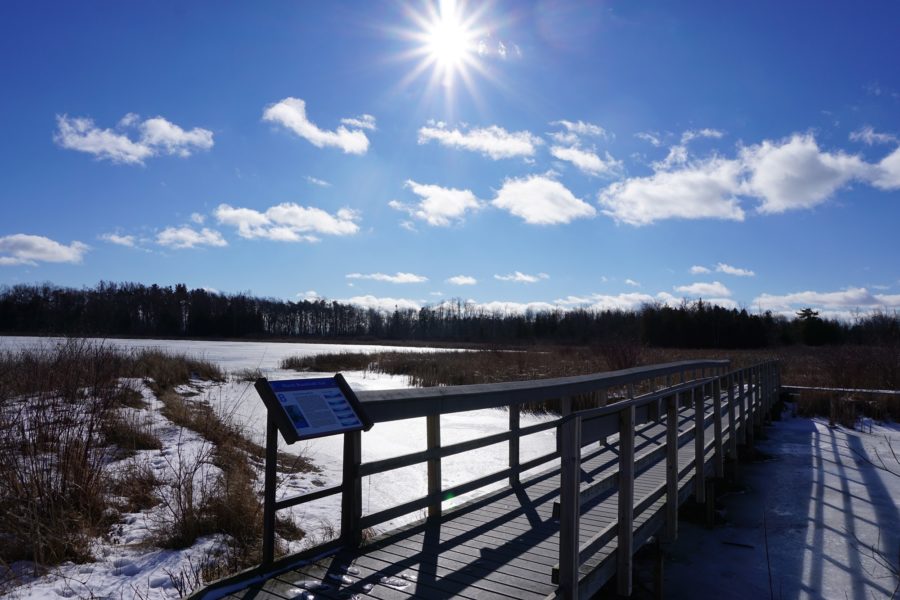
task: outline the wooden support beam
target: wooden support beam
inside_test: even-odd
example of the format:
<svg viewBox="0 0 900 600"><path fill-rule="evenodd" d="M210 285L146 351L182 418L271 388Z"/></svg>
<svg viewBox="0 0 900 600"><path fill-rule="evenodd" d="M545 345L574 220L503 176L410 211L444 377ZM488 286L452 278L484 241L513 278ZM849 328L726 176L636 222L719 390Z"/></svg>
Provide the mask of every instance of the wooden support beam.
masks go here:
<svg viewBox="0 0 900 600"><path fill-rule="evenodd" d="M695 480L695 498L698 503L703 503L705 499L705 465L704 456L705 452L704 409L704 386L700 385L692 390L694 402L695 415Z"/></svg>
<svg viewBox="0 0 900 600"><path fill-rule="evenodd" d="M520 439L519 435L520 427L520 418L521 408L519 404L509 407L509 429L512 435L508 443L509 457L509 466L512 470L509 479L510 486L519 483L519 476L518 469L520 461Z"/></svg>
<svg viewBox="0 0 900 600"><path fill-rule="evenodd" d="M745 400L745 370L741 369L739 372L738 391L737 399L739 412L739 440L742 444L746 444L746 430L747 424Z"/></svg>
<svg viewBox="0 0 900 600"><path fill-rule="evenodd" d="M679 493L678 486L678 474L679 470L678 457L678 436L679 432L678 423L679 393L666 399L666 411L667 415L666 426L666 528L668 541L676 541L678 533L678 497Z"/></svg>
<svg viewBox="0 0 900 600"><path fill-rule="evenodd" d="M713 423L714 427L714 463L715 475L718 479L724 477L724 456L722 418L721 383L718 375L711 383L713 397L714 419Z"/></svg>
<svg viewBox="0 0 900 600"><path fill-rule="evenodd" d="M278 430L276 422L271 412L267 412L266 455L264 478L264 500L263 533L262 565L270 565L274 560L276 512L277 463Z"/></svg>
<svg viewBox="0 0 900 600"><path fill-rule="evenodd" d="M635 432L635 411L634 406L630 406L619 412L619 472L618 517L617 574L617 590L620 595L630 596L632 591L633 531L634 501L634 454Z"/></svg>
<svg viewBox="0 0 900 600"><path fill-rule="evenodd" d="M427 487L429 496L434 497L440 494L442 487L441 458L437 457L427 460ZM437 450L441 447L440 424L440 415L430 415L426 417L426 428L427 450ZM441 516L441 501L439 500L428 506L428 518Z"/></svg>
<svg viewBox="0 0 900 600"><path fill-rule="evenodd" d="M733 373L729 373L726 377L728 409L728 418L730 434L729 437L728 451L729 457L732 463L732 480L737 482L739 474L738 451L737 445L738 441L736 428L737 428L735 400L734 379Z"/></svg>
<svg viewBox="0 0 900 600"><path fill-rule="evenodd" d="M571 599L578 599L579 568L580 487L581 458L580 454L581 442L581 420L577 416L565 421L560 428L561 441L560 508L559 582L562 598Z"/></svg>
<svg viewBox="0 0 900 600"><path fill-rule="evenodd" d="M355 431L344 434L343 455L343 487L341 509L341 537L344 545L352 547L358 546L361 540L360 520L362 515L362 489L359 469L361 462L361 431Z"/></svg>

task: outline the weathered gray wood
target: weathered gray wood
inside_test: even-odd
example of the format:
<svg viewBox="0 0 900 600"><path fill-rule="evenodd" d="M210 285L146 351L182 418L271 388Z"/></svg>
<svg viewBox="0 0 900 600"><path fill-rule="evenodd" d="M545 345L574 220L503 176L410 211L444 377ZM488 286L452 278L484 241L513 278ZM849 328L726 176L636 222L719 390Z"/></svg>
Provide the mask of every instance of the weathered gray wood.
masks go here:
<svg viewBox="0 0 900 600"><path fill-rule="evenodd" d="M632 382L655 376L678 372L682 369L700 365L714 366L728 363L724 361L709 360L705 361L685 361L647 367L638 367L598 374L539 380L509 382L501 383L369 391L361 391L356 394L375 423L426 416L430 414L446 414L488 408L494 408L529 402L539 402L590 393L596 389L622 386Z"/></svg>
<svg viewBox="0 0 900 600"><path fill-rule="evenodd" d="M509 440L508 451L509 458L508 465L512 471L509 478L509 484L513 485L519 482L519 474L518 470L520 458L520 414L521 408L519 405L509 406L509 432L511 436Z"/></svg>
<svg viewBox="0 0 900 600"><path fill-rule="evenodd" d="M618 527L617 590L620 595L631 596L632 584L633 527L634 511L634 407L630 406L620 412L619 464Z"/></svg>
<svg viewBox="0 0 900 600"><path fill-rule="evenodd" d="M349 546L356 546L360 543L362 530L360 523L362 512L362 489L359 468L361 461L361 431L355 431L344 434L343 456L343 488L341 506L341 537L344 543Z"/></svg>
<svg viewBox="0 0 900 600"><path fill-rule="evenodd" d="M724 477L724 446L722 422L722 403L720 378L717 373L716 377L712 382L713 406L715 418L714 423L715 456L714 461L715 474L718 479Z"/></svg>
<svg viewBox="0 0 900 600"><path fill-rule="evenodd" d="M667 492L666 509L667 537L669 541L676 541L678 533L678 452L679 448L678 439L679 435L678 418L679 397L677 393L670 397L667 403L666 438L666 468Z"/></svg>
<svg viewBox="0 0 900 600"><path fill-rule="evenodd" d="M342 551L339 560L360 565L361 577L377 582L382 574L395 575L406 569L420 578L405 591L377 585L368 592L327 579L325 569L302 568L295 573L324 578L333 588L316 596L335 598L356 594L387 599L415 597L518 598L553 595L552 578L562 580L560 565L565 565L578 596L588 597L617 571L621 594L630 592L631 554L662 527L677 534L677 504L703 486L706 476L716 473L726 439L730 454L742 430L736 412L743 412L749 426L773 404L779 369L766 363L724 374L724 362L707 365L714 380L696 379L684 389L655 390L659 378L669 385L681 371L637 377L620 385L630 398L611 406L577 413L566 422L586 419L576 430L583 434L592 418L604 420L606 414L615 414L621 434L582 454L583 436L568 453L579 462L576 470L556 469L517 482L513 475L559 456L559 452L514 466L520 459L510 455L510 468L443 491L430 485L428 496L360 519L352 504L362 499L350 486L342 486L342 502L357 516L355 528L342 515L342 533L439 503L444 494L460 495L507 478L514 486L488 493L440 515L380 536L370 546ZM441 448L439 435L428 439L430 450L397 458L396 464L428 463L450 452L458 453L490 443L519 439L529 428L517 427L510 410L510 431ZM385 460L359 465L359 439L345 445L345 467L355 464L355 481L369 468L390 466ZM250 596L279 600L294 592L284 585L255 586ZM583 493L597 483L619 480L619 492L599 495L586 502ZM637 422L662 397L666 415L660 424L650 421L637 428ZM553 505L564 497L567 504L575 497L575 509L564 517L569 526L553 519ZM735 394L735 373L738 380L746 374L748 385ZM563 544L576 559L563 561ZM682 412L680 408L685 397L693 405ZM724 380L729 387L726 395L720 387ZM652 392L634 397L638 389ZM723 394L729 403L723 411ZM582 472L587 481L582 489Z"/></svg>
<svg viewBox="0 0 900 600"><path fill-rule="evenodd" d="M695 416L695 498L698 503L703 503L705 499L704 471L705 467L704 455L705 451L703 420L704 416L704 386L702 386L693 389L693 393Z"/></svg>
<svg viewBox="0 0 900 600"><path fill-rule="evenodd" d="M559 577L560 591L563 597L569 599L578 598L579 544L579 522L581 509L579 492L581 465L581 425L580 418L576 416L563 422L561 427L562 451L560 470L560 504L559 557L560 572Z"/></svg>
<svg viewBox="0 0 900 600"><path fill-rule="evenodd" d="M276 510L281 510L334 495L342 493L344 489L343 485L337 485L332 487L320 489L313 492L290 497L274 502L274 506Z"/></svg>
<svg viewBox="0 0 900 600"><path fill-rule="evenodd" d="M428 517L439 517L441 513L441 491L442 485L441 460L439 457L427 460L427 488L429 497L433 498L438 497L438 499L431 502L428 507ZM440 437L440 415L428 415L426 418L426 445L428 450L435 451L441 446Z"/></svg>

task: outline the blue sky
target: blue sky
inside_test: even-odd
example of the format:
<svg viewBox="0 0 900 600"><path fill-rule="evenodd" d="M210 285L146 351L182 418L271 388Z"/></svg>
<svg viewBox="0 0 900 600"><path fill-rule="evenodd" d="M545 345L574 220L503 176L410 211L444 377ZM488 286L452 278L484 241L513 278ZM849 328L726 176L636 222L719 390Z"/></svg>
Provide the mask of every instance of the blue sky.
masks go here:
<svg viewBox="0 0 900 600"><path fill-rule="evenodd" d="M900 69L900 3L875 1L861 8L845 2L329 2L227 3L5 2L0 7L0 131L0 203L0 284L48 282L89 287L101 280L175 284L288 299L318 296L378 306L418 306L457 297L499 310L584 306L634 308L647 301L675 303L699 297L725 305L789 313L807 305L836 316L900 307Z"/></svg>

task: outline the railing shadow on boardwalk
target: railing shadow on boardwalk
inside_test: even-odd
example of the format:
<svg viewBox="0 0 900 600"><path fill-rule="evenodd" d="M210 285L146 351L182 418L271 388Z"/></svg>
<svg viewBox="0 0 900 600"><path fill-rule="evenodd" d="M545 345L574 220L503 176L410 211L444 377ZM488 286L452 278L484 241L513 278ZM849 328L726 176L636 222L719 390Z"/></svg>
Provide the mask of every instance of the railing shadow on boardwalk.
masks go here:
<svg viewBox="0 0 900 600"><path fill-rule="evenodd" d="M869 434L840 427L830 428L824 420L792 419L787 414L785 422L775 422L756 446L762 453L759 462L743 466L741 480L747 492L723 499L727 524L716 536L694 533L687 544L671 552L677 566L666 572L672 587L668 591L675 600L696 597L695 581L700 575L710 596L725 595L739 599L762 598L845 598L849 600L866 600L895 597L898 580L891 571L897 569L900 544L900 514L895 493L899 485L891 487L894 476L878 468L881 462L872 449L882 443L880 454L892 468L894 460L879 434ZM721 569L710 569L696 563L714 556ZM735 590L735 576L739 572L741 587Z"/></svg>
<svg viewBox="0 0 900 600"><path fill-rule="evenodd" d="M426 417L428 447L423 452L362 463L360 432L344 434L344 482L338 486L276 503L274 508L285 508L340 493L342 502L340 541L226 580L194 595L197 599L218 597L283 599L302 592L295 586L326 582L332 587L316 589L316 596L339 597L357 593L382 597L494 597L529 598L590 596L617 572L618 592L630 595L632 554L662 528L666 535L677 536L677 507L690 493L703 503L707 476L723 476L725 455L735 459L738 441L752 440L780 386L775 361L731 372L726 361L687 361L585 376L502 384L365 392L358 395L375 423ZM361 478L422 463L427 466L428 491L424 497L363 515ZM440 442L440 415L486 408L508 408L509 431L442 446ZM445 488L441 476L441 461L445 458L505 441L509 446L508 468ZM521 427L519 416L522 404L560 399L563 413L557 421ZM557 451L522 462L519 442L524 436L556 428ZM426 509L428 518L360 545L363 530ZM505 480L509 486L469 501L444 514L442 502ZM572 397L593 398L598 408L572 411ZM547 471L524 480L519 478L540 468ZM325 560L310 561L317 551Z"/></svg>

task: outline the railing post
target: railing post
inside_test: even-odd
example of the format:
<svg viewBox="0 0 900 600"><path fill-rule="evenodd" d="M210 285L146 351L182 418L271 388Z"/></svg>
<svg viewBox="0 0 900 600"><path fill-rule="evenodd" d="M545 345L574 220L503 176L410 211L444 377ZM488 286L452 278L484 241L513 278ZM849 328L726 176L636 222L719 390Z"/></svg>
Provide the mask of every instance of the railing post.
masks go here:
<svg viewBox="0 0 900 600"><path fill-rule="evenodd" d="M428 496L439 495L442 489L441 472L441 460L440 456L427 460L427 478ZM439 451L441 446L440 435L440 414L430 414L426 416L426 424L427 450ZM428 517L439 517L441 514L441 498L428 505Z"/></svg>
<svg viewBox="0 0 900 600"><path fill-rule="evenodd" d="M680 392L667 398L666 412L667 416L666 445L666 509L667 537L669 541L676 541L678 532L678 477L679 465L678 456L679 452L678 441L679 435L678 418L679 398Z"/></svg>
<svg viewBox="0 0 900 600"><path fill-rule="evenodd" d="M704 460L705 456L704 397L704 387L702 384L692 389L694 401L695 420L695 498L698 503L703 503L705 500L705 469Z"/></svg>
<svg viewBox="0 0 900 600"><path fill-rule="evenodd" d="M714 422L714 460L715 476L718 478L724 478L724 456L723 439L722 416L721 389L720 376L717 374L711 385L713 394Z"/></svg>
<svg viewBox="0 0 900 600"><path fill-rule="evenodd" d="M559 583L563 598L578 599L579 564L579 549L580 545L579 532L580 525L581 419L577 415L563 422L560 428L561 445L560 516Z"/></svg>
<svg viewBox="0 0 900 600"><path fill-rule="evenodd" d="M729 437L729 453L730 457L733 462L733 478L736 482L738 478L738 468L737 431L736 432L737 425L735 411L734 374L730 372L726 377L728 403Z"/></svg>
<svg viewBox="0 0 900 600"><path fill-rule="evenodd" d="M359 524L362 514L362 489L359 471L361 460L361 431L352 431L344 434L343 460L343 474L341 510L341 537L344 544L351 547L358 546L361 540L361 530Z"/></svg>
<svg viewBox="0 0 900 600"><path fill-rule="evenodd" d="M276 509L275 511L277 479L277 425L272 415L267 412L266 453L264 480L264 500L263 531L262 565L270 565L274 560Z"/></svg>
<svg viewBox="0 0 900 600"><path fill-rule="evenodd" d="M754 409L754 423L756 427L761 427L761 406L760 389L759 366L757 365L751 369L751 386L752 398Z"/></svg>
<svg viewBox="0 0 900 600"><path fill-rule="evenodd" d="M509 429L512 435L509 441L508 447L509 451L509 466L511 470L509 481L510 485L515 485L520 481L518 470L520 459L520 440L519 436L521 408L519 404L514 404L509 406Z"/></svg>
<svg viewBox="0 0 900 600"><path fill-rule="evenodd" d="M739 439L742 444L746 444L747 438L746 428L747 426L747 414L745 404L745 369L742 368L739 372L739 388L737 402L738 400L739 416L739 423L740 435Z"/></svg>
<svg viewBox="0 0 900 600"><path fill-rule="evenodd" d="M631 405L619 412L619 479L618 502L618 534L617 557L617 591L621 595L630 597L632 590L633 521L634 514L634 452L635 430L635 407Z"/></svg>

